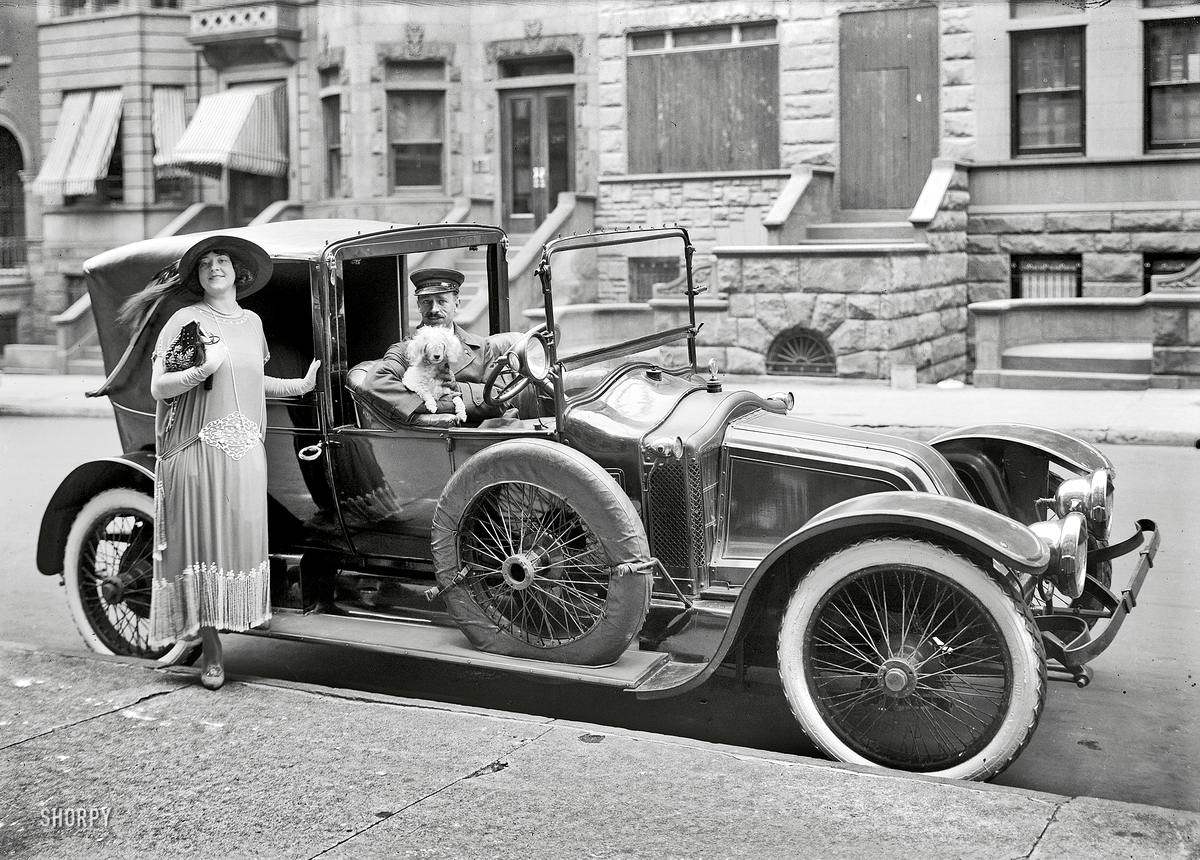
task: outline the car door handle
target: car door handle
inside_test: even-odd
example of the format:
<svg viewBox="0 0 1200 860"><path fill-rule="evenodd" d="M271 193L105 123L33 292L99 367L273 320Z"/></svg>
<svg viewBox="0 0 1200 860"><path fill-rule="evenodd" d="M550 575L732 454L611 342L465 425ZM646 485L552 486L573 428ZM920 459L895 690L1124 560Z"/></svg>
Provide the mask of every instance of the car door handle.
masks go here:
<svg viewBox="0 0 1200 860"><path fill-rule="evenodd" d="M303 461L310 462L319 459L326 447L337 447L340 443L333 440L319 442L313 445L306 446L297 452L298 458Z"/></svg>

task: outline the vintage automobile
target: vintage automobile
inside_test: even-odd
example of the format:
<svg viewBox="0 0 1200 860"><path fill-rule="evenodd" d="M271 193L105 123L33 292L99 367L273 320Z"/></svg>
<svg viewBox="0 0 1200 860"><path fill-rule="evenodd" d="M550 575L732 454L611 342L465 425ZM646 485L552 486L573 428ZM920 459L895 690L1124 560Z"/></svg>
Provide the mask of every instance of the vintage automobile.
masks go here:
<svg viewBox="0 0 1200 860"><path fill-rule="evenodd" d="M1157 527L1140 519L1130 538L1112 543L1114 469L1097 448L1057 432L1016 424L965 427L926 443L808 421L789 394L767 397L725 387L716 366L697 367L697 287L688 232L679 226L561 237L545 245L525 304L544 303L512 332L506 234L496 227L472 225L398 226L375 222L306 220L227 230L260 244L276 262L270 284L245 302L264 319L273 377L299 376L314 355L323 361L317 391L305 397L267 401L272 620L255 635L350 645L546 678L616 687L642 698L678 696L716 672L775 672L804 732L834 760L971 779L990 779L1017 757L1038 724L1047 689L1047 666L1083 687L1090 678L1088 662L1109 645L1134 603L1158 547ZM145 240L98 255L85 266L106 367L123 453L77 467L53 494L41 527L37 558L41 573L64 578L74 620L91 649L169 664L189 659L186 643L155 651L147 646L155 464L148 349L171 306L132 334L113 323L118 305L196 241L198 234ZM438 261L473 268L485 291L466 301L498 346L487 376L488 401L510 407L504 416L465 426L442 414L403 424L390 420L361 384L369 366L411 326L408 271ZM637 258L660 261L673 254L679 275L653 284L655 312L590 303L600 285L621 282ZM1111 589L1111 562L1137 548L1120 596Z"/></svg>

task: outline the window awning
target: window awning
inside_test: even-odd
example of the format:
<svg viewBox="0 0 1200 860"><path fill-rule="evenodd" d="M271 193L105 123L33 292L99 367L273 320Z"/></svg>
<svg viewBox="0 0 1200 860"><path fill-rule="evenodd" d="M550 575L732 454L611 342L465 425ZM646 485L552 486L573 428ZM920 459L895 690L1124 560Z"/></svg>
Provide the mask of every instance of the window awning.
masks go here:
<svg viewBox="0 0 1200 860"><path fill-rule="evenodd" d="M287 112L284 85L271 84L239 87L203 97L192 119L168 158L162 160L162 165L176 165L212 176L224 168L268 176L284 176L288 167L286 128Z"/></svg>
<svg viewBox="0 0 1200 860"><path fill-rule="evenodd" d="M155 87L152 92L152 128L155 154L153 158L157 177L168 177L185 175L185 171L171 164L171 156L186 128L186 119L184 99L184 89L180 87Z"/></svg>
<svg viewBox="0 0 1200 860"><path fill-rule="evenodd" d="M122 97L119 89L70 92L64 96L55 133L41 169L31 185L32 190L42 197L94 194L96 182L106 176L121 117Z"/></svg>

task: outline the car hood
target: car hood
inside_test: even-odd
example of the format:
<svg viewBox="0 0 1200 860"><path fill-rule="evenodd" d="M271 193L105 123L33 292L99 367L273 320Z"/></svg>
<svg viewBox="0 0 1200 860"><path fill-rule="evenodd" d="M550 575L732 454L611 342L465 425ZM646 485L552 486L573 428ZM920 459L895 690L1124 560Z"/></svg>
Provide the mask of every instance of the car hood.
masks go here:
<svg viewBox="0 0 1200 860"><path fill-rule="evenodd" d="M790 414L779 414L767 411L756 411L730 422L724 440L727 448L768 454L802 456L807 459L853 464L866 469L878 469L892 474L916 490L944 495L967 501L973 500L945 458L929 445L890 435L817 422Z"/></svg>

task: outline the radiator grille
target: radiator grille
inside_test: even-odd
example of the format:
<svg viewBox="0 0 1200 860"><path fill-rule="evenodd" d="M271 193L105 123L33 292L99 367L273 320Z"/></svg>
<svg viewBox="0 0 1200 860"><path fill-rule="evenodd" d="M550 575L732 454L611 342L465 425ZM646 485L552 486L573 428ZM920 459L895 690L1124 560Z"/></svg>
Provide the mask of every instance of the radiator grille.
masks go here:
<svg viewBox="0 0 1200 860"><path fill-rule="evenodd" d="M683 463L676 460L660 460L655 467L652 463L648 491L650 549L674 577L691 578L691 571L703 568L707 562L707 555L715 528L715 498L720 448L703 453L699 458L687 457Z"/></svg>

